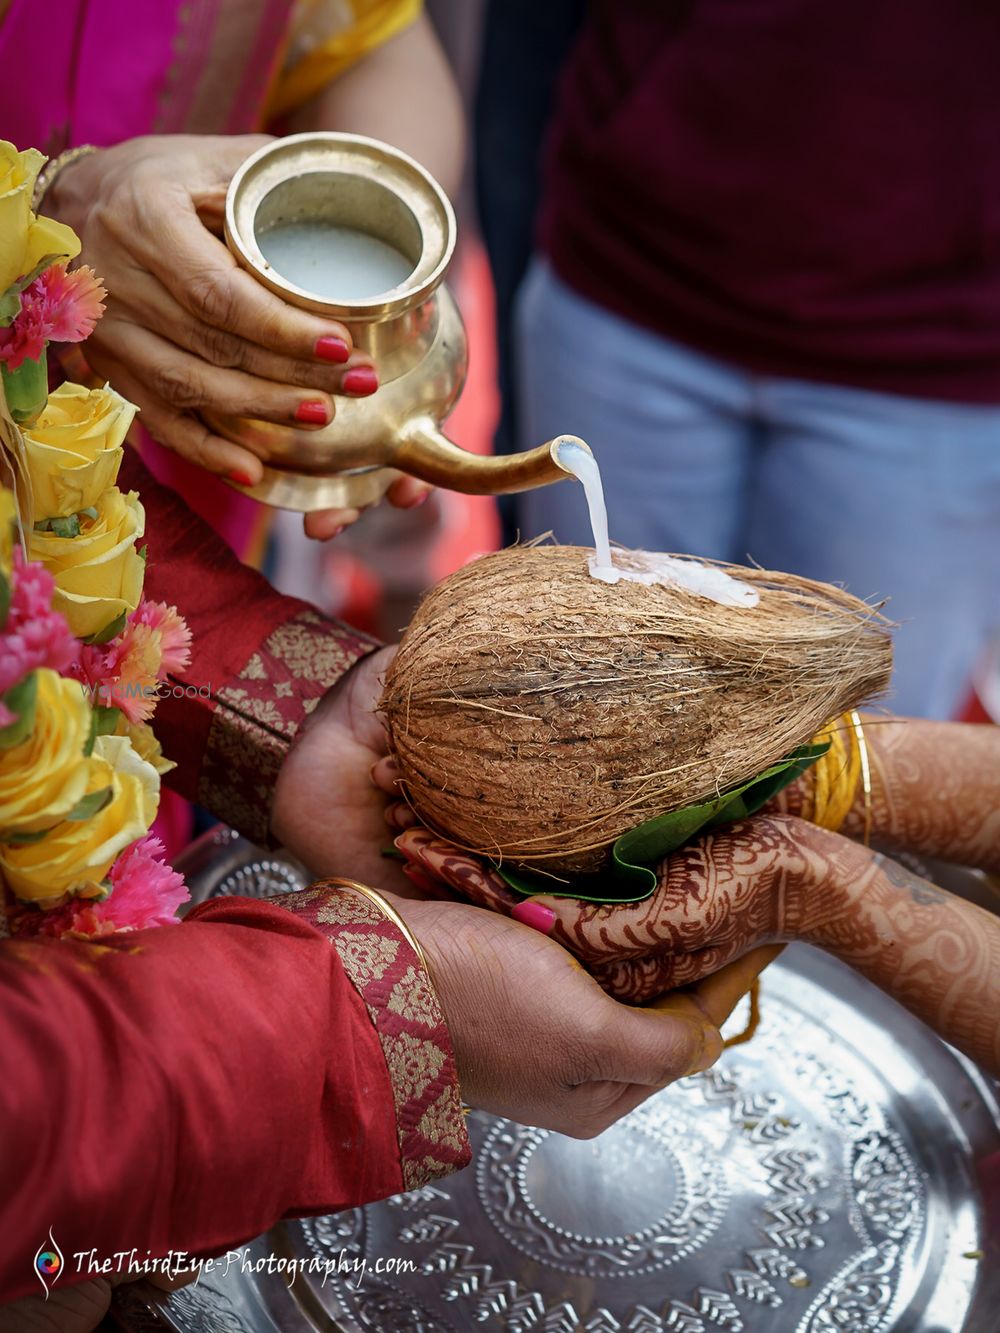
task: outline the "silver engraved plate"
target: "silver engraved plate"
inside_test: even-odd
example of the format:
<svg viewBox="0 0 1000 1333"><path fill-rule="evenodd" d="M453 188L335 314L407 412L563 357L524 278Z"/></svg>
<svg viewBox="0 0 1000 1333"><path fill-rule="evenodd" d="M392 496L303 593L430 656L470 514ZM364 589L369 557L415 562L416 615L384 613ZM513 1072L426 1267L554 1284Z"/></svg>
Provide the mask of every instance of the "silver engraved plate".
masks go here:
<svg viewBox="0 0 1000 1333"><path fill-rule="evenodd" d="M796 945L764 974L761 1024L754 1041L728 1051L716 1067L662 1091L596 1140L578 1141L476 1112L468 1120L476 1156L468 1170L423 1189L343 1214L282 1225L247 1248L242 1266L156 1305L134 1292L118 1315L125 1328L170 1328L185 1333L338 1330L348 1333L665 1333L991 1333L1000 1331L1000 1265L983 1257L991 1249L975 1163L1000 1150L998 1088L882 993L833 960ZM299 1264L293 1283L252 1263L269 1255Z"/></svg>

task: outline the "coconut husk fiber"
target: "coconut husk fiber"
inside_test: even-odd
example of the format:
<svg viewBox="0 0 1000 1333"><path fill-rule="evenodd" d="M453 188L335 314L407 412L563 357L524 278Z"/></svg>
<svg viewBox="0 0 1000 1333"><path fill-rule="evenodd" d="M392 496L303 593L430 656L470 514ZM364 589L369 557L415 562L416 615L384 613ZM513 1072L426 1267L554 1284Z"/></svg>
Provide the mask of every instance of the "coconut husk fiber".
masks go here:
<svg viewBox="0 0 1000 1333"><path fill-rule="evenodd" d="M654 816L702 802L752 778L812 738L824 723L885 690L891 673L890 625L877 611L838 588L784 573L718 565L760 593L756 607L727 607L678 587L600 582L589 574L587 548L551 545L517 546L476 560L441 582L422 600L387 675L381 707L407 798L425 823L464 848L516 866L555 874L593 872L608 864L612 843L623 833Z"/></svg>

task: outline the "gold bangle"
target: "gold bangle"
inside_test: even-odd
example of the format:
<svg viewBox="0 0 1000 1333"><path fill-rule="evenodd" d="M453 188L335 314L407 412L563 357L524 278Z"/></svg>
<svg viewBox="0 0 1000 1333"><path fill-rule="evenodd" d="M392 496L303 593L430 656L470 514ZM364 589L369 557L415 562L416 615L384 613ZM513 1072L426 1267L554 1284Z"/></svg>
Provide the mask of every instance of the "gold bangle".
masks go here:
<svg viewBox="0 0 1000 1333"><path fill-rule="evenodd" d="M861 765L861 781L864 797L863 845L869 848L873 814L872 807L872 785L870 756L860 716L856 709L849 714L859 752Z"/></svg>
<svg viewBox="0 0 1000 1333"><path fill-rule="evenodd" d="M393 906L377 891L368 886L352 880L336 877L323 879L322 884L355 891L373 903L397 928L411 946L428 976L433 976L422 947L410 928Z"/></svg>
<svg viewBox="0 0 1000 1333"><path fill-rule="evenodd" d="M67 150L47 162L36 179L31 202L31 209L36 215L40 210L46 193L62 170L84 156L96 153L100 150L94 145L80 145Z"/></svg>

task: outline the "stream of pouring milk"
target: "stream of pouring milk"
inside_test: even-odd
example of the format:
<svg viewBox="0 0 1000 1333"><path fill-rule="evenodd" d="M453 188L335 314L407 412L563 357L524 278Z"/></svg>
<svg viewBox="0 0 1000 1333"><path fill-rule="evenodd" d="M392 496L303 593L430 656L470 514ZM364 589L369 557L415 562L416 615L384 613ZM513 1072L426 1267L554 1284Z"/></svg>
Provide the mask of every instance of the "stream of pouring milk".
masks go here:
<svg viewBox="0 0 1000 1333"><path fill-rule="evenodd" d="M759 594L754 588L715 567L662 554L641 551L623 552L616 564L610 544L606 506L599 466L595 457L575 442L567 440L558 446L558 464L583 484L594 539L595 555L589 559L591 576L611 585L623 580L649 585L678 586L721 605L751 608L759 603Z"/></svg>

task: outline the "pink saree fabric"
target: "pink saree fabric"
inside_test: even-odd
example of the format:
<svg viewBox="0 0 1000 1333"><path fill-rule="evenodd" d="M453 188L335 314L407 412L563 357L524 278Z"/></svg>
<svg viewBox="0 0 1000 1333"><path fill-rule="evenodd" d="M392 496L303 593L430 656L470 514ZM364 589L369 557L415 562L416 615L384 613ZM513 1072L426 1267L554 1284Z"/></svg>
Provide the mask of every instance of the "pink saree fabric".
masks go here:
<svg viewBox="0 0 1000 1333"><path fill-rule="evenodd" d="M239 134L259 129L264 101L283 49L292 0L94 0L13 0L0 24L0 133L21 147L34 146L51 155L83 142L106 147L136 136L177 133ZM238 554L246 556L259 508L199 468L189 465L145 436L142 453L157 476L180 492Z"/></svg>
<svg viewBox="0 0 1000 1333"><path fill-rule="evenodd" d="M13 0L0 22L0 134L20 147L34 146L52 156L84 142L104 148L130 138L151 134L192 133L239 134L259 129L264 102L283 48L293 0L57 0ZM142 454L157 477L180 493L241 558L248 556L260 509L210 474L185 462L141 432ZM166 792L155 829L173 854L190 836L190 809Z"/></svg>

